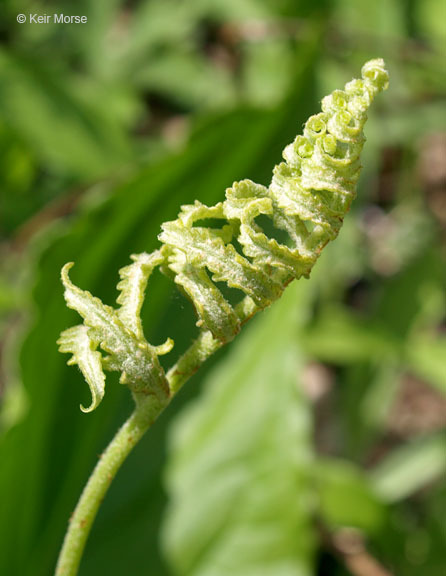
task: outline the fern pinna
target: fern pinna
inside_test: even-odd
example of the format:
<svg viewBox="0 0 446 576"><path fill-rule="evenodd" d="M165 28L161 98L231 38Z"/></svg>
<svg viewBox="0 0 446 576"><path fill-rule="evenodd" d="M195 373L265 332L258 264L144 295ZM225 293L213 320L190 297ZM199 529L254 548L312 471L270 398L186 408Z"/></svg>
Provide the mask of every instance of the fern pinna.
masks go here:
<svg viewBox="0 0 446 576"><path fill-rule="evenodd" d="M210 350L233 339L247 319L276 300L290 281L309 274L323 247L337 235L353 199L360 170L360 155L365 139L363 133L367 110L376 94L388 86L388 74L381 58L366 62L362 70L362 79L349 82L343 91L337 90L322 100L322 112L309 118L303 132L283 152L284 161L275 167L271 184L268 188L248 180L234 183L226 192L226 199L211 208L201 203L183 206L177 219L163 224L159 239L164 245L153 253L132 256L133 263L120 271L118 310L107 306L89 293L74 286L67 275L72 263L66 265L61 273L67 304L83 317L85 324L63 331L59 341L61 351L73 353L70 363L77 363L91 388L92 402L87 411L95 409L104 395L105 378L103 370L121 371L121 383L129 385L133 392L144 391L166 401L170 395L171 385L158 360L158 355L168 352L174 344L171 340L161 347L151 346L144 338L140 317L140 312L148 279L156 266L170 276L194 304L202 334L199 342L206 342ZM261 215L269 216L275 228L286 232L289 238L287 245L267 236L255 219ZM234 307L228 301L214 282L223 282L245 295ZM219 228L207 228L199 223L208 219L221 219L225 223Z"/></svg>

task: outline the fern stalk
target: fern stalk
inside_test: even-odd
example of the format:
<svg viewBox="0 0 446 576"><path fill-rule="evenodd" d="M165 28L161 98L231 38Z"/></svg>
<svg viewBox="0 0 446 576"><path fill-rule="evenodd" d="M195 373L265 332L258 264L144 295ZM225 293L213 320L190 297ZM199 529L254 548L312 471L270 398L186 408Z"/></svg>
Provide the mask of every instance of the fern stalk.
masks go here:
<svg viewBox="0 0 446 576"><path fill-rule="evenodd" d="M163 224L160 236L161 248L152 253L132 256L133 263L120 270L118 309L112 308L73 284L68 273L73 264L64 265L62 275L67 305L78 312L84 323L65 330L59 340L60 351L73 354L68 364L78 364L91 390L92 400L89 407L80 407L86 413L98 407L105 393L105 370L120 371L120 382L129 388L135 401L135 410L103 453L87 484L71 519L57 565L56 576L76 576L87 538L99 507L113 478L132 449L185 383L209 356L234 338L246 321L277 299L292 280L308 276L323 247L336 236L355 196L360 169L359 157L365 140L363 132L367 111L376 94L388 86L388 74L381 58L367 62L362 69L362 79L349 82L343 91L337 90L322 100L322 112L308 119L301 135L283 151L284 162L275 167L271 184L268 188L247 180L235 183L226 192L226 199L211 208L200 203L183 206L177 219ZM199 336L166 375L158 357L169 352L175 343L170 339L160 346L153 346L145 340L140 315L146 288L151 274L156 267L173 280L194 305L198 318ZM256 220L259 216L269 216L274 227L287 233L290 242L283 244L268 236ZM217 287L215 282L223 282L241 292L240 300L232 306ZM202 222L210 218L221 220L221 228L207 228Z"/></svg>

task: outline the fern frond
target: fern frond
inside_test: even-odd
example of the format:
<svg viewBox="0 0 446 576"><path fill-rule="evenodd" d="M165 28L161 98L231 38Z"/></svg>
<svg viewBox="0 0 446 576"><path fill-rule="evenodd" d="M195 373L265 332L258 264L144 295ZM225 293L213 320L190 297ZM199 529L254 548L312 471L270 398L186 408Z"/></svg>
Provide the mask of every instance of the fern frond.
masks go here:
<svg viewBox="0 0 446 576"><path fill-rule="evenodd" d="M210 208L197 201L192 205L183 206L177 219L163 224L159 239L164 246L151 254L132 256L134 263L121 270L119 309L115 310L72 284L68 276L69 264L64 267L62 274L67 304L79 312L88 328L88 337L93 346L99 346L110 355L101 361L104 369L122 370L121 380L135 390L156 388L158 380L165 393L167 383L157 355L170 350L170 342L156 349L144 340L140 316L144 293L150 275L156 266L173 279L194 305L201 331L198 342L207 342L207 351L216 347L209 344L209 337L220 345L233 339L247 319L276 300L291 281L302 276L308 277L323 247L338 234L344 218L356 194L356 186L360 170L360 155L365 139L363 130L367 117L366 113L376 94L388 86L388 74L382 59L368 61L362 68L362 79L349 82L343 91L337 90L322 100L322 112L309 118L302 134L284 149L282 162L274 169L271 185L267 188L248 180L234 183L226 192L225 200ZM270 237L257 220L260 216L269 218L273 227L287 234L289 241L284 243ZM234 304L228 302L216 283L221 282L240 292L240 300ZM205 221L210 218L222 220L221 228L208 228ZM195 360L191 357L185 363L193 368Z"/></svg>
<svg viewBox="0 0 446 576"><path fill-rule="evenodd" d="M210 281L225 282L229 287L238 289L255 304L255 310L263 309L280 296L289 281L302 276L308 276L323 247L337 235L355 194L360 168L359 157L364 141L363 128L367 118L366 112L377 92L387 87L388 74L381 59L367 62L362 71L362 80L354 80L346 85L344 91L337 90L323 100L321 113L309 118L302 134L283 151L284 162L275 167L270 187L266 188L248 180L237 182L226 192L226 200L213 207L207 207L200 203L183 207L177 220L163 224L159 240L165 244L161 250L177 283L181 285L194 303L199 320L198 325L211 331L215 338L229 342L238 331L237 312ZM259 215L268 215L276 228L286 232L289 237L289 246L268 237L256 220ZM200 226L200 219L219 218L228 221L219 229L210 229ZM242 254L235 248L241 246Z"/></svg>
<svg viewBox="0 0 446 576"><path fill-rule="evenodd" d="M92 399L90 406L86 409L81 405L82 412L91 412L98 406L104 396L105 388L105 375L102 369L101 354L96 351L97 346L91 339L88 334L88 328L82 324L63 331L57 343L61 352L70 353L74 356L66 363L69 365L77 364L90 388Z"/></svg>
<svg viewBox="0 0 446 576"><path fill-rule="evenodd" d="M78 312L90 329L89 334L93 341L109 354L115 357L119 361L121 361L131 354L133 347L132 336L129 330L127 330L112 307L103 304L101 300L93 296L90 292L82 290L73 284L69 277L69 271L74 265L74 263L67 263L63 268L61 274L62 282L65 289L64 296L67 303L68 307Z"/></svg>
<svg viewBox="0 0 446 576"><path fill-rule="evenodd" d="M84 320L85 325L88 329L88 337L95 346L99 346L110 355L103 362L103 368L121 371L120 383L127 384L135 391L145 390L149 393L168 393L168 388L163 369L159 362L156 348L152 346L141 337L137 337L132 330L133 325L126 326L121 319L118 312L111 307L103 304L98 298L94 297L87 291L82 290L73 284L70 279L68 273L74 263L67 263L62 270L62 282L65 288L64 296L68 306L78 312ZM122 300L126 304L130 299L131 292L127 289ZM138 304L139 308L142 302Z"/></svg>
<svg viewBox="0 0 446 576"><path fill-rule="evenodd" d="M155 267L163 263L163 258L160 252L157 251L151 254L144 253L137 255L132 255L131 258L134 262L130 265L123 268L119 272L121 280L117 287L121 291L116 303L121 305L117 312L118 316L124 325L139 339L143 339L143 333L140 315L145 293L146 286L150 276Z"/></svg>

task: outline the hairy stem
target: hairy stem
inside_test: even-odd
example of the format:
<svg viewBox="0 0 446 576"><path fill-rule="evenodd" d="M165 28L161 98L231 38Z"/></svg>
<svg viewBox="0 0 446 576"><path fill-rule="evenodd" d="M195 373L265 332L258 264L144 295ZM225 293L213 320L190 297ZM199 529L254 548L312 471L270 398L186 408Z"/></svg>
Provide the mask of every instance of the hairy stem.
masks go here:
<svg viewBox="0 0 446 576"><path fill-rule="evenodd" d="M55 576L76 576L87 540L98 510L113 480L121 466L139 441L169 403L182 386L198 369L203 362L223 345L214 339L209 332L202 332L196 340L181 357L168 373L167 378L170 386L171 394L163 401L153 395L134 394L136 406L134 411L116 434L100 457L83 491L69 523L57 564Z"/></svg>
<svg viewBox="0 0 446 576"><path fill-rule="evenodd" d="M56 568L56 576L73 576L77 574L87 539L99 507L113 479L126 458L167 404L162 404L151 395L143 401L137 401L135 410L124 424L118 431L106 449L102 454L85 487L70 521Z"/></svg>

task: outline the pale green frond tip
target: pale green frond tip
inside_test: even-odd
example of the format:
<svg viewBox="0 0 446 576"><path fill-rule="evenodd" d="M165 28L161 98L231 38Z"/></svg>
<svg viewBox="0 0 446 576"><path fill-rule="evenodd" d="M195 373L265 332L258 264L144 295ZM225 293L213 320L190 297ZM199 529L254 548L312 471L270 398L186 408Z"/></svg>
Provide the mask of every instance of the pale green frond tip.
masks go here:
<svg viewBox="0 0 446 576"><path fill-rule="evenodd" d="M68 262L62 267L61 274L62 284L63 282L64 287L66 287L71 284L68 273L70 269L74 266L75 262Z"/></svg>
<svg viewBox="0 0 446 576"><path fill-rule="evenodd" d="M361 167L360 156L365 141L364 130L368 110L377 94L388 87L389 77L383 59L377 58L364 63L360 79L350 80L342 90L335 90L322 100L321 111L308 119L301 134L283 150L283 161L274 168L271 182L268 187L246 180L236 182L226 190L225 200L209 207L198 201L182 207L177 219L162 224L159 239L162 245L159 250L132 256L133 262L120 270L118 308L114 309L71 283L68 273L74 263L67 263L61 271L67 304L84 318L83 354L89 351L88 379L95 373L96 386L92 391L94 406L101 397L100 357L95 348L100 346L107 354L101 367L122 372L120 382L128 385L132 391L169 397L178 387L168 378L181 378L202 361L204 342L211 343L206 349L211 350L232 340L247 320L276 300L291 281L303 277L308 278L324 246L336 237L355 197ZM194 305L200 335L183 367L171 369L166 377L157 357L172 350L173 342L170 338L161 346L151 346L144 338L141 319L141 311L148 281L156 266L173 281ZM286 235L289 240L281 242L270 236L257 220L263 215L270 219L272 226ZM220 288L220 282L239 293L230 303ZM207 219L221 220L221 227L206 227ZM87 379L87 370L74 357ZM73 351L66 346L63 351Z"/></svg>
<svg viewBox="0 0 446 576"><path fill-rule="evenodd" d="M387 70L383 59L379 58L370 60L364 64L361 71L363 79L368 81L376 87L378 91L387 90L389 83L389 75Z"/></svg>
<svg viewBox="0 0 446 576"><path fill-rule="evenodd" d="M173 349L174 345L174 342L169 336L164 343L155 347L156 353L158 356L167 354Z"/></svg>
<svg viewBox="0 0 446 576"><path fill-rule="evenodd" d="M81 405L80 407L83 412L91 412L99 405L103 398L105 390L105 376L102 369L101 354L96 351L96 346L89 337L87 326L79 325L63 331L57 343L59 346L59 351L63 353L70 353L73 355L67 363L69 365L77 364L90 388L92 399L90 406L86 408Z"/></svg>

